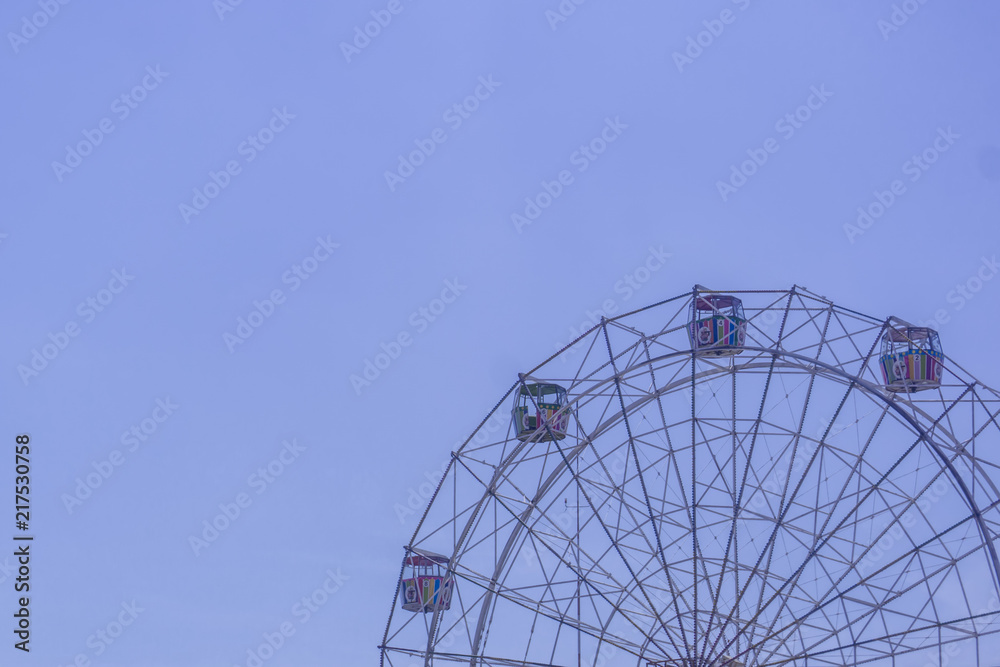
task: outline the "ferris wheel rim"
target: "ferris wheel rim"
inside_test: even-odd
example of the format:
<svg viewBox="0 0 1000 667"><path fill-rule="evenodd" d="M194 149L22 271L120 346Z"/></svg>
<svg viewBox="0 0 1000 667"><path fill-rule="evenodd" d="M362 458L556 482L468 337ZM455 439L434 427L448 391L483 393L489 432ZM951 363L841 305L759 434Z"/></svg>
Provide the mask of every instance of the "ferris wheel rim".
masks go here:
<svg viewBox="0 0 1000 667"><path fill-rule="evenodd" d="M799 364L789 364L788 368L806 371L815 376L845 381L849 392L855 388L893 412L895 417L908 425L917 438L935 453L938 459L948 471L949 479L956 483L968 508L972 511L984 543L990 552L989 564L993 572L994 584L1000 585L1000 565L989 531L983 521L981 509L962 478L929 430L936 427L936 420L920 406L909 400L910 396L891 392L862 376L873 355L874 347L864 359L859 360L860 367L856 374L821 360L794 350L746 345L741 349L761 355L740 365L735 363L730 367L719 366L702 372L696 379L700 381L749 368L751 363L767 366L766 357L770 356L772 366L778 359L795 360ZM538 489L537 498L543 498L548 488L568 472L572 472L572 463L582 452L611 427L626 420L629 415L660 396L682 386L695 384L696 378L692 377L665 385L632 402L602 422L571 449L571 458L552 471L550 481ZM582 340L611 323L629 316L689 296L681 295L601 321L526 374L521 375L473 432L452 455L447 468L457 465L461 455L466 452L473 438L494 415L500 414L500 408L525 380ZM689 358L693 365L699 357L696 350L679 350L636 362L591 385L581 394L574 394L573 403L578 403L583 395L590 393L598 394L599 390L619 381L621 377L652 367L655 363L680 358ZM465 523L461 540L456 544L449 562L449 567L459 565L465 542L490 494L486 492L482 495ZM504 471L517 463L517 457L532 440L514 444L502 463L495 468L493 478L487 488L501 478ZM504 553L514 550L523 532L531 533L532 529L519 521L517 530L508 537ZM880 320L837 306L824 298L808 293L810 298L822 298L829 306L866 318L869 324L887 326L891 318ZM441 487L439 482L408 546L415 547L422 526ZM496 591L490 591L482 608L476 636L481 636L483 619L489 618L488 609L492 607L492 596ZM489 579L495 587L506 566L507 556L497 560L494 575ZM978 385L994 393L990 388L973 378L972 382L954 386L964 386L966 393ZM945 428L938 428L934 431L938 438L945 435L957 444L957 437ZM609 349L610 358L595 373L608 366L614 367L615 357ZM775 294L786 294L790 298L796 295L796 286L789 291L768 291ZM428 639L427 651L431 651L432 632ZM922 419L908 413L906 407L919 414ZM949 368L958 367L949 357ZM435 611L432 627L436 625L438 613ZM534 507L528 507L528 516L534 511ZM733 290L733 294L749 292ZM680 325L669 331L685 328ZM387 622L386 640L390 630ZM661 335L669 330L664 330L655 335ZM442 477L442 484L447 474L447 470ZM956 404L961 396L951 403ZM986 479L992 481L987 474Z"/></svg>

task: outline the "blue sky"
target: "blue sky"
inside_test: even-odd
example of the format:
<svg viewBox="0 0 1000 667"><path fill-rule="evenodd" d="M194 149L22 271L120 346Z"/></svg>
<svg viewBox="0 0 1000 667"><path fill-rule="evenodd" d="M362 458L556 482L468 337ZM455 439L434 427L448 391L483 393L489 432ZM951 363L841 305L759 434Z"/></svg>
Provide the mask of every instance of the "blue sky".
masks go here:
<svg viewBox="0 0 1000 667"><path fill-rule="evenodd" d="M267 665L370 664L376 660L402 554L416 521L397 512L523 372L545 359L608 302L620 312L688 291L695 282L719 289L786 289L795 283L869 315L938 323L946 353L987 385L1000 385L1000 363L988 345L997 324L1000 190L1000 80L995 33L1000 7L987 1L769 3L753 0L673 3L552 0L470 3L395 1L284 4L199 0L158 5L16 0L0 10L6 99L0 263L5 326L2 438L31 435L32 649L28 656L5 645L3 664L69 665L80 656L99 665L245 665L265 634L293 629ZM209 542L203 526L236 507L240 514ZM14 610L12 576L0 569L2 609ZM98 639L123 613L131 622L111 643ZM384 350L391 362L357 381ZM305 615L302 598L324 599Z"/></svg>

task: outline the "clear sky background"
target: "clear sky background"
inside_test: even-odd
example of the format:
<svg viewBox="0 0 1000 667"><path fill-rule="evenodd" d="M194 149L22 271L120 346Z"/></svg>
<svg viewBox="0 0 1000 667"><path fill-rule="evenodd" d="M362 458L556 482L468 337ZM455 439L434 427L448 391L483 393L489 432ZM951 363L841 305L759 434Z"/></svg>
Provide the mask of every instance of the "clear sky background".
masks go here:
<svg viewBox="0 0 1000 667"><path fill-rule="evenodd" d="M15 434L31 436L31 653L13 649L14 558L1 556L2 664L157 666L244 665L269 632L295 630L265 665L375 664L405 545L417 519L401 511L517 377L549 356L604 307L619 313L704 285L717 289L786 289L795 283L868 315L937 323L946 353L987 385L1000 385L994 333L999 323L1000 87L997 3L869 0L816 3L713 0L695 3L564 1L266 3L200 0L149 4L11 0L0 9L3 95L0 301L3 323L0 481L13 485ZM13 545L13 489L7 486L0 542Z"/></svg>

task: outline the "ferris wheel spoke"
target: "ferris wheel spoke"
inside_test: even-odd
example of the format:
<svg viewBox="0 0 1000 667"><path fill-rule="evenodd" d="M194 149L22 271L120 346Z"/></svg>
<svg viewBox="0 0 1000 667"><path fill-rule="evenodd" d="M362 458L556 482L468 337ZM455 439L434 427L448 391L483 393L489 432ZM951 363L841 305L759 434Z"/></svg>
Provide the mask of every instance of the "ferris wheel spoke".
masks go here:
<svg viewBox="0 0 1000 667"><path fill-rule="evenodd" d="M666 561L657 523L651 503L637 449L628 412L626 408L621 386L621 377L618 370L607 329L607 322L602 317L602 324L605 342L612 369L614 373L614 381L623 423L626 431L632 462L635 467L635 474L639 482L643 501L655 542L655 549L654 556L662 566L662 571L667 580L671 593L676 589ZM686 633L681 623L681 636L686 654L690 651ZM672 636L668 634L674 649L679 650ZM675 612L680 615L679 607L675 597ZM648 348L644 344L643 349L648 360ZM650 378L655 387L655 377L651 374ZM662 628L663 622L657 614L657 618Z"/></svg>
<svg viewBox="0 0 1000 667"><path fill-rule="evenodd" d="M657 409L667 450L666 454L669 464L669 470L673 471L674 479L678 489L677 495L683 502L688 497L684 479L681 474L682 466L677 456L678 452L673 446L671 442L670 432L671 426L667 424L662 395L657 386L652 366L650 372L652 384L652 389L655 393ZM674 610L686 649L690 651L683 619L683 613L680 607L680 600L688 601L676 588L673 578L670 574L670 567L664 564L664 575L668 579L670 591L673 599ZM669 473L663 476L663 510L660 515L660 521L663 521L667 513L667 489L671 477ZM698 608L693 602L689 602L689 610L697 619ZM677 508L683 509L685 517L691 517L691 511L685 504ZM677 528L686 529L687 527L678 523ZM692 494L697 491L692 486ZM678 540L683 539L679 535ZM697 585L695 580L693 587ZM707 579L707 569L705 573Z"/></svg>
<svg viewBox="0 0 1000 667"><path fill-rule="evenodd" d="M735 485L727 491L724 475L731 462L735 463L735 451L722 448L721 458L715 454L716 448L711 445L717 442L731 443L732 434L719 429L719 435L711 435L705 428L717 428L712 420L702 418L692 420L692 428L696 430L692 448L692 469L696 471L694 476L703 479L700 494L696 485L692 485L692 502L689 511L692 517L693 546L692 553L693 576L692 581L693 596L696 601L700 586L705 585L711 604L706 621L701 619L703 611L697 602L692 603L692 622L697 629L699 622L705 624L700 641L700 655L705 656L718 610L723 581L727 570L727 559L709 559L700 540L696 539L698 531L714 534L714 527L727 525L736 494ZM716 506L714 501L708 498L709 491L716 488L716 481L722 481L721 491L723 496L728 496L730 505ZM706 450L710 456L710 463L699 471L694 454L697 447L707 445ZM718 563L719 577L717 583L708 568L709 562ZM721 410L717 394L713 392L712 399ZM704 514L705 522L698 523L698 512ZM707 521L712 514L718 517L713 521ZM693 403L697 392L692 391ZM697 413L696 403L692 410Z"/></svg>
<svg viewBox="0 0 1000 667"><path fill-rule="evenodd" d="M699 605L698 594L698 556L700 549L698 541L697 502L697 449L696 435L697 429L695 380L696 376L696 355L691 354L691 437L690 441L691 449L690 455L691 465L691 503L689 508L691 531L691 571L692 603L692 629L693 636L692 643L697 646L699 637L698 636ZM683 628L683 619L678 620Z"/></svg>
<svg viewBox="0 0 1000 667"><path fill-rule="evenodd" d="M636 587L640 594L641 600L632 595L640 604L644 603L655 617L659 625L663 626L664 622L652 601L648 593L638 581L637 577L632 565L626 556L621 545L612 534L611 530L597 511L594 501L578 473L573 470L562 447L556 441L555 446L558 448L566 463L566 469L576 482L576 486L584 497L592 515L597 521L615 552L626 569L632 581L636 582ZM667 636L673 641L672 636ZM663 647L657 646L662 651Z"/></svg>
<svg viewBox="0 0 1000 667"><path fill-rule="evenodd" d="M784 476L784 480L779 506L778 519L773 530L767 551L767 560L764 570L770 572L777 541L776 537L779 529L785 520L795 498L814 460L819 449L815 450L797 482L791 498L788 497L798 446L805 420L816 376L812 374L810 378L796 432L792 439L791 453L788 464L788 471ZM777 592L765 605L764 600L765 589L761 586L757 603L757 610L762 611L778 596ZM757 626L755 622L747 641L752 643ZM786 404L788 399L786 394Z"/></svg>
<svg viewBox="0 0 1000 667"><path fill-rule="evenodd" d="M944 560L951 562L962 559L981 549L981 545L969 550L967 553L959 555L951 554L942 540L944 533L933 536L921 545L917 545L912 549L861 580L854 585L846 589L837 587L828 592L828 596L831 592L835 594L816 606L810 612L796 615L796 622L800 622L811 614L821 610L833 602L847 600L853 591L859 587L864 587L875 582L876 578L902 562L921 557L926 553L925 548L936 541L942 544L946 552L943 556ZM974 520L974 516L970 515L950 528L947 532ZM887 599L881 603L880 609L892 601ZM843 579L845 575L837 579L838 584ZM845 628L833 631L834 635ZM947 570L949 566L945 565L941 571ZM774 635L779 633L791 626L787 626ZM887 590L894 590L890 586ZM927 577L922 581L928 581ZM831 576L831 581L835 580Z"/></svg>
<svg viewBox="0 0 1000 667"><path fill-rule="evenodd" d="M883 586L884 594L881 600L872 599L869 603L854 595L858 591L872 592L880 589L875 586L880 575L891 573L893 569L913 559L925 554L925 549L936 542L942 542L945 535L973 521L974 517L970 515L950 526L942 532L915 546L852 585L838 589L808 610L800 613L779 630L771 632L773 636L778 636L830 605L845 601L850 601L855 604L865 604L869 607L863 612L857 612L840 627L831 628L831 636L835 637L847 629L855 626L877 613L891 612L898 617L909 617L918 621L920 617L910 613L903 607L896 609L886 609L889 605L902 597L907 593L927 583L942 574L954 571L958 562L982 550L982 545L970 549L965 553L941 558L945 563L930 573L925 570L922 578L901 589ZM768 638L764 638L756 644L761 647ZM815 645L820 645L825 641L821 639ZM904 571L896 574L900 577L904 575ZM812 654L804 654L799 657L807 657ZM896 633L897 637L906 633Z"/></svg>
<svg viewBox="0 0 1000 667"><path fill-rule="evenodd" d="M564 623L570 622L570 617L559 610L557 598L552 595L552 601L556 601L556 605L543 605L541 599L525 594L522 590L501 585L491 590L491 584L489 578L480 574L457 572L456 574L466 580L475 583L484 589L483 598L494 595L525 608L533 610L535 614ZM611 599L592 582L585 572L581 570L574 572L581 583L591 590L595 598L603 598L609 605L614 606L615 602ZM573 563L559 554L552 545L543 540L539 542L550 552L555 556L560 565L571 571L575 571ZM589 626L578 620L572 620L573 625L589 635L597 637L602 636L600 630ZM551 576L545 579L551 585Z"/></svg>
<svg viewBox="0 0 1000 667"><path fill-rule="evenodd" d="M995 534L990 531L977 506L974 491L970 489L966 481L959 473L954 464L958 456L958 451L950 459L936 443L928 438L927 442L934 454L938 456L948 469L961 493L976 517L977 525L989 553L993 582L1000 588L1000 561L994 544ZM939 417L935 419L928 432L932 432L934 427L944 419L951 420L952 410L974 389L974 382L963 388L959 396L952 400Z"/></svg>
<svg viewBox="0 0 1000 667"><path fill-rule="evenodd" d="M937 630L944 626L958 625L994 615L993 613L984 613L937 622L917 628L911 633L898 632L894 633L887 633L879 637L862 640L858 640L796 656L800 659L804 658L815 659L838 652L842 653L846 650L868 647L878 642L887 643L894 639L900 641L904 635ZM883 649L880 653L883 657L890 658L906 655L922 650L926 651L928 646L911 647L897 644L894 650ZM931 648L941 648L962 641L962 638L940 640ZM788 664L788 659L782 658L771 665L783 665ZM830 662L831 665L842 664ZM864 662L872 662L871 658Z"/></svg>
<svg viewBox="0 0 1000 667"><path fill-rule="evenodd" d="M901 611L895 611L894 617L911 619L911 626L905 629L889 632L884 622L885 633L879 636L856 639L851 642L834 647L803 651L796 658L813 658L836 651L864 646L889 656L899 656L922 650L927 650L928 646L920 644L930 631L936 632L937 638L933 646L938 647L972 638L979 639L989 634L996 634L1000 629L996 628L976 628L975 624L977 620L996 619L998 612L983 612L944 620L928 619ZM856 620L872 620L880 610L867 611ZM942 632L946 629L955 629L959 634L945 636ZM907 642L910 638L917 643L912 645ZM926 603L929 607L932 603L933 597ZM884 648L879 649L879 644L885 644ZM968 628L969 623L975 630ZM847 628L841 628L842 633Z"/></svg>
<svg viewBox="0 0 1000 667"><path fill-rule="evenodd" d="M809 458L796 484L791 496L787 497L792 475L795 448L789 464L789 472L786 476L775 524L766 543L752 569L749 579L759 576L764 572L770 572L776 539L790 509L812 467L821 448L817 447ZM752 645L758 627L757 620L770 605L790 585L795 585L809 559L807 558L799 567L790 580L781 583L765 605L764 600L765 588L760 586L756 610L751 617L748 627L750 633L746 640ZM820 441L824 442L847 401L856 384L852 381L848 385ZM800 419L795 439L797 448L798 439L803 427L805 415L816 376L812 373L802 412L804 416ZM749 581L737 598L737 608L749 585ZM867 357L873 354L875 347L874 342ZM764 561L765 551L767 560L763 570L761 565ZM722 649L726 650L733 640ZM810 554L816 554L815 548Z"/></svg>
<svg viewBox="0 0 1000 667"><path fill-rule="evenodd" d="M730 556L739 545L737 528L740 509L742 508L753 457L763 418L769 392L772 384L777 363L777 356L772 354L765 379L759 407L753 425L741 480L735 495L734 510L726 547L723 557L723 566L720 571L720 580L716 590L722 591L722 582ZM731 610L720 625L719 630L710 650L711 655L717 654L719 642L723 640L728 626L735 623L734 619L738 619L741 600L747 589L741 589L737 582L735 598ZM782 339L791 303L791 294L786 301L781 323L775 344ZM727 649L733 642L726 644ZM717 600L712 602L717 607ZM734 568L737 573L740 568ZM747 578L753 577L753 572Z"/></svg>
<svg viewBox="0 0 1000 667"><path fill-rule="evenodd" d="M851 495L846 492L855 477L860 477L860 469L869 445L873 440L882 422L881 416L876 422L864 445L853 461L843 461L843 466L848 469L840 488L835 489L830 503L825 504L820 501L819 490L822 485L818 483L823 474L823 456L830 448L822 446L829 436L839 410L827 425L814 452L796 482L796 489L802 488L815 461L819 459L816 475L817 480L817 493L811 506L807 503L802 504L803 517L811 518L811 529L809 533L813 538L812 542L801 541L801 547L807 550L808 556L792 575L786 585L796 586L812 553L817 553L819 545L819 536L825 535L828 525L836 514L837 506L845 502L849 504ZM770 634L790 603L792 598L782 594L783 586L777 590L766 603L760 602L760 610L768 608L777 601L779 607L771 613L772 619L765 634ZM786 518L794 500L793 497L782 513ZM794 466L790 464L787 480L791 480ZM859 506L855 505L846 515L851 516ZM799 436L802 432L804 422L800 422ZM841 410L847 399L846 394L841 404ZM825 568L825 563L820 560L820 567ZM792 515L791 520L794 524L796 517ZM822 523L819 523L821 513L823 517ZM843 576L850 570L845 569Z"/></svg>

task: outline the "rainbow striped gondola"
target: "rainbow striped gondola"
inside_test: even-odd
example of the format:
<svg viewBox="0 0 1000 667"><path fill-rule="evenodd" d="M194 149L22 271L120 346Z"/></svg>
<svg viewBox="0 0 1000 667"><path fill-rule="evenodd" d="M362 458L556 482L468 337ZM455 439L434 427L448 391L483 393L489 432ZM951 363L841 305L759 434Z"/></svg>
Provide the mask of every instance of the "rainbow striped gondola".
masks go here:
<svg viewBox="0 0 1000 667"><path fill-rule="evenodd" d="M902 327L890 329L884 334L882 344L882 353L879 359L884 385L889 391L910 393L940 387L944 369L943 364L944 358L938 334L935 330L924 327Z"/></svg>

